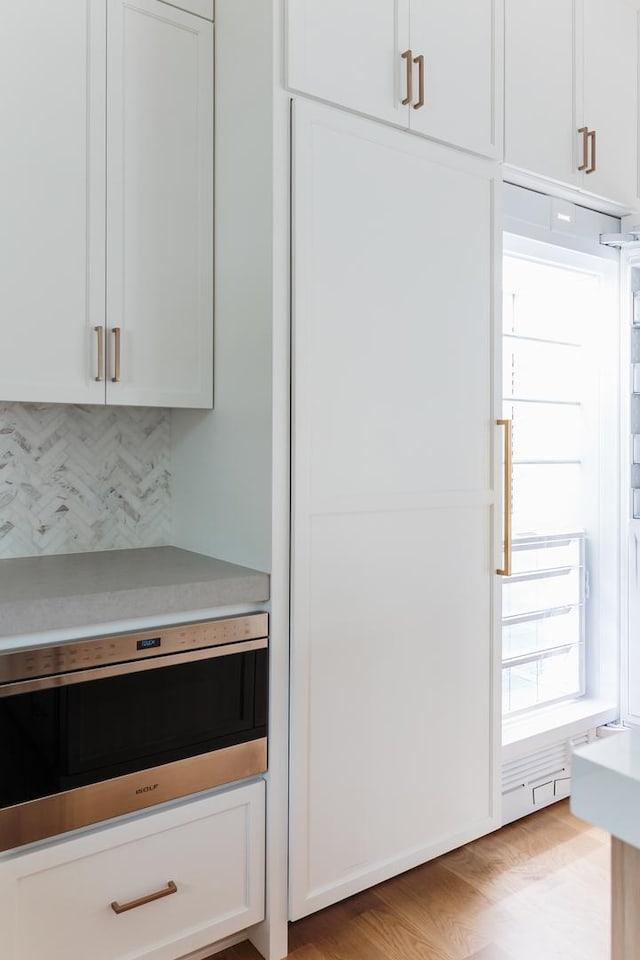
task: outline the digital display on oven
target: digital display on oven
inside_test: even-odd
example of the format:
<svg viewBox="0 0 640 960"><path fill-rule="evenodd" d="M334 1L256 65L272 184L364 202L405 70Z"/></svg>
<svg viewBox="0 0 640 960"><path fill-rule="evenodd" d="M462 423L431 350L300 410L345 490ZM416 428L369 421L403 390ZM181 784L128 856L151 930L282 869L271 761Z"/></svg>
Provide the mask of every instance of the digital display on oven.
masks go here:
<svg viewBox="0 0 640 960"><path fill-rule="evenodd" d="M136 643L137 650L142 650L154 648L157 648L161 646L161 638L148 638L140 640Z"/></svg>

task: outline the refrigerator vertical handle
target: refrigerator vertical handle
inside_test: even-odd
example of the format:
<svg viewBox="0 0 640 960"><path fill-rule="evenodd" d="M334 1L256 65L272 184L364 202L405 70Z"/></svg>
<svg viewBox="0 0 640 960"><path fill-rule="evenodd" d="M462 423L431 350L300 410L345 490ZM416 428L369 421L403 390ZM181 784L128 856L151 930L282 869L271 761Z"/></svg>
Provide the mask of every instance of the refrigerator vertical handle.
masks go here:
<svg viewBox="0 0 640 960"><path fill-rule="evenodd" d="M512 572L512 438L512 419L498 419L496 422L498 426L504 427L504 483L503 525L504 547L504 567L496 570L498 576L510 577Z"/></svg>

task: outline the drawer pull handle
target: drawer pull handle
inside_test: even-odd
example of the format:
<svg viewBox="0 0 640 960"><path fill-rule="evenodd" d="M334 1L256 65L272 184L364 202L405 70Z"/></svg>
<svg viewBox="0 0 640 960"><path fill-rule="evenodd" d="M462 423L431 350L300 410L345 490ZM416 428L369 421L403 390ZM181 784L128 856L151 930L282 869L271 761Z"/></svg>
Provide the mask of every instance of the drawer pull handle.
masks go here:
<svg viewBox="0 0 640 960"><path fill-rule="evenodd" d="M160 890L140 898L121 904L115 901L110 904L111 908L117 915L170 895L177 893L177 886L174 881L169 881L166 887Z"/></svg>

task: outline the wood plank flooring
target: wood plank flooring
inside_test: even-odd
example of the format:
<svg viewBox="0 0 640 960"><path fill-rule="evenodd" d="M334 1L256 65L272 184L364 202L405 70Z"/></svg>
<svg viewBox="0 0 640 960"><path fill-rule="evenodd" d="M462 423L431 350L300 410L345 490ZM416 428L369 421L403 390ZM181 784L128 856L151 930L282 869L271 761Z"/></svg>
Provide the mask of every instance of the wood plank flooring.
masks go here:
<svg viewBox="0 0 640 960"><path fill-rule="evenodd" d="M608 835L570 816L568 801L563 801L449 854L384 883L350 899L290 925L289 957L295 960L606 960L610 954L610 851ZM215 960L259 960L259 954L246 943L218 954Z"/></svg>

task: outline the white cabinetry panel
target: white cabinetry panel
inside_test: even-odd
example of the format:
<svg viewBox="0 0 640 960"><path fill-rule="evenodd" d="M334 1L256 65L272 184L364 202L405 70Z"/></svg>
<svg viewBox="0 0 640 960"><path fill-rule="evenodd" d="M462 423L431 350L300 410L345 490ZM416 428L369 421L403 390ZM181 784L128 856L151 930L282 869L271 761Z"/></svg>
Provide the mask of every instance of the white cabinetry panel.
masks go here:
<svg viewBox="0 0 640 960"><path fill-rule="evenodd" d="M638 205L638 12L628 0L583 0L584 84L583 123L596 133L596 145L595 172L584 177L584 189L592 193L616 200L630 209Z"/></svg>
<svg viewBox="0 0 640 960"><path fill-rule="evenodd" d="M389 873L402 871L405 856L424 860L491 826L492 768L490 737L492 719L491 632L489 545L490 510L485 506L447 507L316 515L310 525L308 553L297 558L301 566L307 559L310 584L306 619L295 621L295 639L308 638L308 768L308 904L302 897L296 908L301 912L321 904L325 895L344 897L353 885L370 886L380 869L397 864ZM458 597L452 584L465 584ZM299 837L294 856L303 845Z"/></svg>
<svg viewBox="0 0 640 960"><path fill-rule="evenodd" d="M295 334L309 339L295 359L303 365L309 396L314 398L310 472L312 506L328 507L361 504L364 497L402 499L417 494L484 489L489 487L488 399L491 373L489 336L491 249L486 243L461 265L454 252L460 239L458 221L450 214L452 202L459 203L477 232L487 228L490 186L452 168L428 162L404 135L394 149L373 148L356 134L331 137L322 127L314 145L314 171L322 179L317 191L333 182L339 200L322 205L318 192L312 199L318 205L308 210L321 260L314 264L304 259L295 266L311 270L312 298L301 276L300 295L308 297ZM296 250L304 242L296 233Z"/></svg>
<svg viewBox="0 0 640 960"><path fill-rule="evenodd" d="M169 960L209 945L264 918L264 783L260 782L71 840L0 863L0 915L4 949L12 960L34 960L39 957L60 960ZM117 915L111 907L111 902L126 903L167 887L170 880L176 884L177 892Z"/></svg>
<svg viewBox="0 0 640 960"><path fill-rule="evenodd" d="M480 154L501 159L503 138L501 105L503 97L502 84L504 0L459 0L444 3L440 0L411 0L411 45L415 56L424 55L425 87L424 107L411 110L410 121L412 130Z"/></svg>
<svg viewBox="0 0 640 960"><path fill-rule="evenodd" d="M296 919L487 831L495 825L497 714L493 699L498 663L492 601L494 578L491 463L494 206L496 166L349 115L298 101L294 121L294 336L291 914ZM459 223L465 221L465 255L461 261Z"/></svg>
<svg viewBox="0 0 640 960"><path fill-rule="evenodd" d="M628 211L638 207L638 11L631 0L517 0L506 0L505 65L505 160L514 170L557 182L606 201L605 206ZM529 187L536 184L515 176Z"/></svg>
<svg viewBox="0 0 640 960"><path fill-rule="evenodd" d="M211 407L212 403L213 269L213 24L156 0L108 0L107 177L107 273L108 379L115 375L115 328L121 328L121 382L108 384L107 403Z"/></svg>
<svg viewBox="0 0 640 960"><path fill-rule="evenodd" d="M503 51L503 26L504 0L459 0L455 3L443 3L439 0L288 0L288 39L287 82L290 88L396 125L411 128L415 132L486 156L502 158ZM420 78L423 70L424 102L421 106Z"/></svg>
<svg viewBox="0 0 640 960"><path fill-rule="evenodd" d="M578 186L582 179L576 160L576 136L578 126L574 104L574 0L506 0L505 25L505 161L512 166L564 183Z"/></svg>
<svg viewBox="0 0 640 960"><path fill-rule="evenodd" d="M399 54L409 47L409 0L291 0L287 0L288 42L287 78L289 86L293 89L393 123L408 126L408 107L400 102L406 95L404 64Z"/></svg>
<svg viewBox="0 0 640 960"><path fill-rule="evenodd" d="M0 354L0 399L29 402L105 403L105 368L100 364L99 336L107 342L107 403L212 407L213 297L213 23L156 0L63 0L59 2L5 3L0 16L0 123L4 132L0 163L0 326L3 348ZM121 383L110 383L115 374L114 327L121 331Z"/></svg>
<svg viewBox="0 0 640 960"><path fill-rule="evenodd" d="M96 382L97 368L96 325L104 325L104 295L105 7L99 0L4 2L0 16L0 126L3 135L0 156L0 400L83 403L104 402L104 383Z"/></svg>

